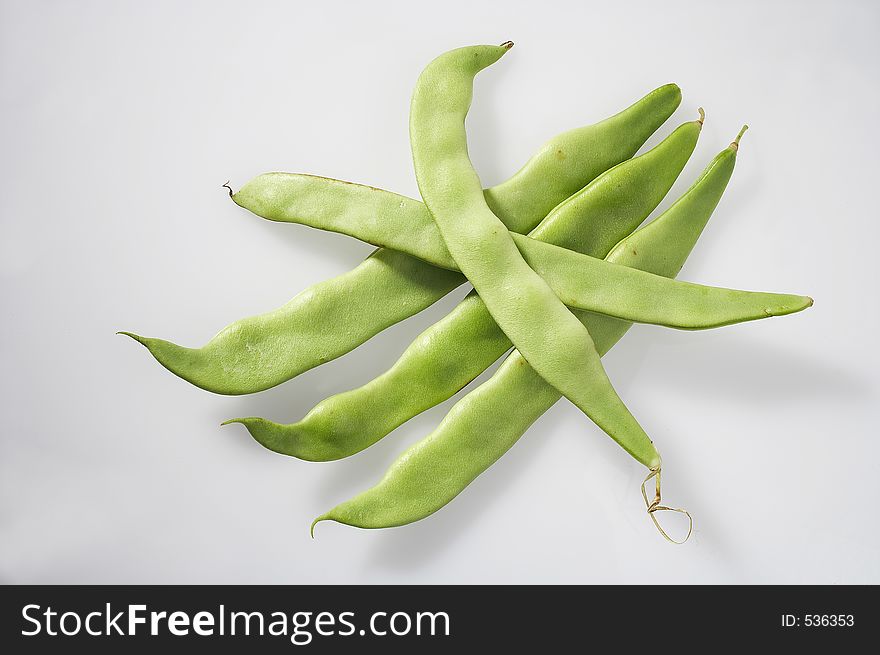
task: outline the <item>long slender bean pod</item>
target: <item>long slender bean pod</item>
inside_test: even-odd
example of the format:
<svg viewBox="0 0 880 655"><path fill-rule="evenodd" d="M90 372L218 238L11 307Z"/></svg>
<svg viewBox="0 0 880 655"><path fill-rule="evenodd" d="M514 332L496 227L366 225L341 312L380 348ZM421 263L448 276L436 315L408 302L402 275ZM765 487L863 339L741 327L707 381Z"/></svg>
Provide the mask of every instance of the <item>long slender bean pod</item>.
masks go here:
<svg viewBox="0 0 880 655"><path fill-rule="evenodd" d="M545 280L563 302L570 307L629 321L686 330L702 330L799 312L813 305L810 297L798 295L738 290L673 280L647 272L611 263L521 235L511 234L526 263Z"/></svg>
<svg viewBox="0 0 880 655"><path fill-rule="evenodd" d="M797 312L809 306L809 299L803 296L750 292L679 282L633 269L617 266L586 254L541 241L531 236L510 233L524 259L544 280L567 306L631 321L681 329L704 329ZM233 196L240 205L259 214L340 232L379 246L410 254L442 268L458 270L434 222L407 227L407 219L416 201L389 192L335 180L290 174L272 174L259 177L260 183L250 183ZM683 125L671 136L698 131L696 122ZM332 225L321 221L328 214L315 208L334 206ZM557 217L575 209L579 203L563 203L562 210L554 213ZM611 170L618 172L626 162ZM377 216L384 217L378 225Z"/></svg>
<svg viewBox="0 0 880 655"><path fill-rule="evenodd" d="M472 292L448 315L418 336L388 371L363 386L325 399L297 423L283 425L260 418L243 418L230 421L243 423L258 442L274 451L312 461L326 461L351 455L374 443L407 420L452 396L511 348L511 342L493 320L480 297ZM695 121L682 124L654 148L605 172L576 194L556 207L530 234L536 239L550 241L587 254L603 258L617 242L638 227L665 197L693 152L700 132L700 123Z"/></svg>
<svg viewBox="0 0 880 655"><path fill-rule="evenodd" d="M201 348L187 348L164 340L125 333L146 346L157 361L173 373L199 387L217 393L235 395L257 392L277 385L316 366L347 353L386 328L425 309L465 281L461 274L437 268L399 252L381 248L350 272L308 288L279 309L231 323ZM608 169L632 156L654 131L675 111L681 99L679 87L671 83L655 90L620 113L597 124L565 132L547 142L529 162L508 181L485 191L485 198L509 228L516 231L530 231L554 207ZM417 226L430 216L423 204L410 201L411 223ZM315 211L334 212L335 205L315 205Z"/></svg>
<svg viewBox="0 0 880 655"><path fill-rule="evenodd" d="M471 102L475 75L505 55L512 43L497 46L478 46L461 48L441 55L427 66L417 81L410 112L410 135L417 182L424 201L437 224L450 253L486 305L493 318L532 367L579 408L641 464L654 471L660 467L660 456L651 440L621 400L607 376L589 332L554 293L544 280L525 262L506 228L485 203L480 181L468 157L465 119Z"/></svg>
<svg viewBox="0 0 880 655"><path fill-rule="evenodd" d="M425 518L448 503L511 448L535 421L561 398L561 394L541 378L515 350L491 378L458 401L434 432L405 451L392 465L377 485L355 497L338 505L314 521L331 520L361 528L377 528L399 526ZM607 256L608 261L669 277L677 275L724 192L734 168L737 146L736 141L714 159L687 192L659 217L621 241ZM590 332L600 353L605 354L622 338L631 325L627 322L584 312L574 312Z"/></svg>

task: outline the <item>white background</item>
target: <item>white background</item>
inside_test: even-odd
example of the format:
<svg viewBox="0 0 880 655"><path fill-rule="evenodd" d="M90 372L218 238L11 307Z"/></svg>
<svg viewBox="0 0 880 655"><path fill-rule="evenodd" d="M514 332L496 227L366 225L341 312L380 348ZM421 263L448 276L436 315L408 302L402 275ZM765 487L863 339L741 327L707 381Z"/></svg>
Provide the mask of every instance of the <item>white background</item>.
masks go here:
<svg viewBox="0 0 880 655"><path fill-rule="evenodd" d="M0 13L0 290L0 581L8 583L392 583L636 582L807 583L880 582L880 533L877 503L878 278L877 139L880 10L874 2L446 2L437 3L195 2L2 2ZM750 125L729 190L681 277L703 283L810 294L817 305L803 314L696 334L638 326L606 357L607 372L664 453L665 498L694 512L697 532L685 547L670 546L658 536L644 512L638 486L644 471L567 402L560 402L499 462L438 514L409 527L369 532L324 522L309 539L310 519L375 482L402 449L429 432L451 405L428 411L365 452L339 463L309 464L263 451L240 426L218 427L223 419L250 414L293 422L325 396L363 383L390 365L409 340L452 307L464 289L340 359L257 396L226 398L192 387L161 368L140 345L113 333L123 328L197 347L234 319L275 308L309 285L352 268L372 249L346 237L261 221L233 205L220 185L229 178L236 187L261 171L293 170L353 180L416 196L407 135L410 90L423 65L448 48L511 39L518 44L510 55L479 77L468 125L472 158L487 187L509 177L550 135L606 117L660 84L675 80L685 93L682 107L649 144L705 106L708 119L697 151L662 210L747 121Z"/></svg>

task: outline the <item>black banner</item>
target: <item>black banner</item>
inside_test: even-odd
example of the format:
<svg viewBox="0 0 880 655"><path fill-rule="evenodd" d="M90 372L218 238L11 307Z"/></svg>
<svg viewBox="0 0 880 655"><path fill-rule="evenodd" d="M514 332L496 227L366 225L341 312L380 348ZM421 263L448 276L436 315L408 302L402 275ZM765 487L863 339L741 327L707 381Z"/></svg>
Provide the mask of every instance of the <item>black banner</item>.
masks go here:
<svg viewBox="0 0 880 655"><path fill-rule="evenodd" d="M0 644L9 652L63 652L72 647L86 647L90 653L117 652L132 647L162 648L163 652L191 652L193 647L210 647L225 639L252 652L337 652L375 646L390 652L447 652L449 648L491 643L496 648L543 649L581 644L584 649L608 643L624 647L743 646L844 646L867 643L879 609L876 587L657 587L275 586L154 586L9 586L0 588Z"/></svg>

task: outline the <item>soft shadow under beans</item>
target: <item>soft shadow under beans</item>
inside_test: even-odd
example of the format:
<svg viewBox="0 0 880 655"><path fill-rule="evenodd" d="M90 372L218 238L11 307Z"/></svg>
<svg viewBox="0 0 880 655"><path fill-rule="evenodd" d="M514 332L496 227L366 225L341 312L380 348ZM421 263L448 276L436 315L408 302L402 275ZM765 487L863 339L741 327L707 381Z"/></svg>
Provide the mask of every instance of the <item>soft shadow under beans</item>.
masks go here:
<svg viewBox="0 0 880 655"><path fill-rule="evenodd" d="M787 351L774 343L762 342L759 338L730 332L735 328L723 328L716 332L703 334L675 333L657 328L639 326L640 334L633 331L625 337L628 346L613 353L616 386L623 391L648 367L663 368L663 387L693 398L711 397L724 398L732 404L755 405L798 403L817 398L848 398L855 402L869 393L870 384L852 371L830 363L813 354L802 351Z"/></svg>

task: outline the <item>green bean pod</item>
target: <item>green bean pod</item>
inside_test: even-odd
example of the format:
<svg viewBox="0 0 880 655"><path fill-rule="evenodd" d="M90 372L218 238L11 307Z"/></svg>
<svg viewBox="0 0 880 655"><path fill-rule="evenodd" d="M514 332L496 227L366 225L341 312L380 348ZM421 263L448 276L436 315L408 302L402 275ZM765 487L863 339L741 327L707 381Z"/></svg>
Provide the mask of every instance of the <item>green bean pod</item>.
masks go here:
<svg viewBox="0 0 880 655"><path fill-rule="evenodd" d="M681 282L620 266L528 236L510 233L524 260L536 271L567 306L631 321L681 329L704 329L797 312L808 306L809 299L802 296L739 291ZM442 268L458 270L433 220L408 229L406 218L416 201L381 190L336 180L291 174L267 174L246 185L232 197L242 206L270 219L301 223L346 234L378 246L405 252ZM699 131L699 121L681 126L670 138L682 140ZM555 217L577 210L580 202L564 202ZM616 175L609 177L620 183L624 163L612 169ZM580 231L575 224L569 232L579 235ZM619 204L628 202L613 193ZM329 211L317 211L316 207L333 208ZM384 217L380 228L377 223L377 216ZM324 222L329 215L334 220Z"/></svg>
<svg viewBox="0 0 880 655"><path fill-rule="evenodd" d="M386 328L425 309L465 281L462 274L440 269L402 253L381 248L350 272L308 288L279 309L261 315L245 318L226 327L201 348L188 348L163 340L124 332L146 346L159 363L173 373L199 387L219 394L240 395L268 389L348 352ZM631 157L680 104L681 95L677 85L671 84L658 88L618 114L594 125L569 131L552 139L517 173L506 182L485 191L486 202L493 206L506 226L515 231L528 231L538 224L551 209L611 167ZM410 200L406 205L411 225L423 224L431 218L423 204ZM314 212L333 212L336 205L313 204ZM356 211L359 204L346 204L348 210Z"/></svg>
<svg viewBox="0 0 880 655"><path fill-rule="evenodd" d="M283 425L256 417L228 420L243 424L257 441L273 451L311 461L326 461L349 456L371 445L409 419L449 398L481 373L511 347L510 341L492 318L480 297L472 292L449 314L418 336L389 370L361 387L335 395L322 401L297 423ZM665 197L689 159L697 143L701 125L696 120L679 126L659 144L647 152L624 162L602 174L576 194L556 207L530 234L534 239L551 242L593 256L604 257L617 242L638 227Z"/></svg>
<svg viewBox="0 0 880 655"><path fill-rule="evenodd" d="M314 521L331 520L360 528L380 528L404 525L425 518L448 503L511 448L535 421L561 398L561 394L543 379L518 352L514 350L491 378L458 401L434 432L405 451L392 465L377 485L321 515ZM607 256L607 261L671 278L678 274L723 194L734 169L738 140L715 158L685 194L658 218L620 241ZM589 330L600 353L606 354L624 335L632 323L576 310L577 317Z"/></svg>
<svg viewBox="0 0 880 655"><path fill-rule="evenodd" d="M516 234L511 235L525 261L569 307L630 321L686 330L702 330L799 312L811 306L812 298L800 295L738 290L673 280L647 272L625 267Z"/></svg>
<svg viewBox="0 0 880 655"><path fill-rule="evenodd" d="M497 46L471 46L447 52L430 63L421 74L414 90L410 114L410 138L417 183L422 196L459 268L471 282L497 324L536 371L562 393L621 446L629 454L652 471L660 467L660 456L651 440L618 395L605 372L589 332L522 257L508 231L485 203L480 181L468 155L465 121L472 99L474 78L480 71L499 60L514 45L510 42Z"/></svg>

